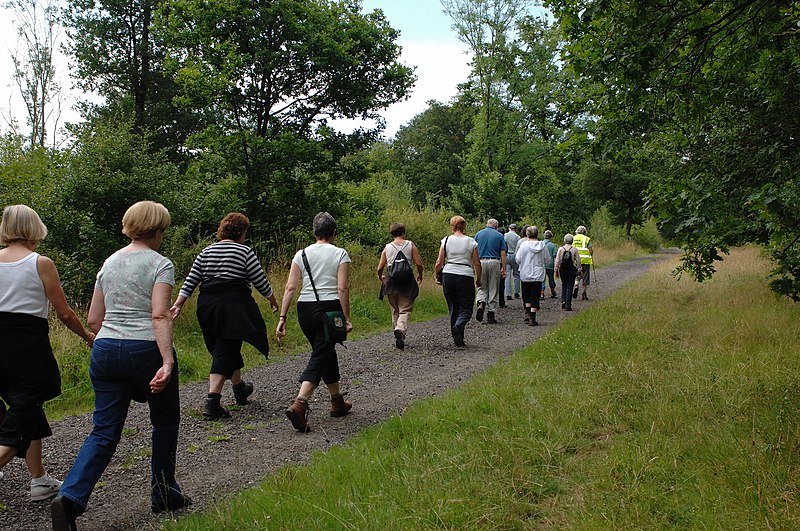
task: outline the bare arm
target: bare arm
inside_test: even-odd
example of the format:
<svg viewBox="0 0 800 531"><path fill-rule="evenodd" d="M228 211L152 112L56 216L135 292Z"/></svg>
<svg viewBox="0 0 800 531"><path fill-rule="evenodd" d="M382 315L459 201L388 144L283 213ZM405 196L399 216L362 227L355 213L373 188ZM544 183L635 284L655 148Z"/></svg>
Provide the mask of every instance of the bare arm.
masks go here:
<svg viewBox="0 0 800 531"><path fill-rule="evenodd" d="M378 279L382 282L384 281L383 271L387 264L385 249L381 253L379 263L377 267L376 274Z"/></svg>
<svg viewBox="0 0 800 531"><path fill-rule="evenodd" d="M506 275L507 253L505 250L501 250L501 278L505 279Z"/></svg>
<svg viewBox="0 0 800 531"><path fill-rule="evenodd" d="M59 319L74 333L79 336L91 347L94 339L94 334L86 329L68 303L60 283L60 279L55 265L51 259L40 255L37 259L37 270L44 287L46 296L52 305L57 314Z"/></svg>
<svg viewBox="0 0 800 531"><path fill-rule="evenodd" d="M156 283L153 287L151 303L152 309L152 318L153 330L162 360L162 366L156 373L150 383L151 392L157 393L163 390L170 381L174 367L173 344L173 323L170 308L170 303L172 292L172 285L164 283Z"/></svg>
<svg viewBox="0 0 800 531"><path fill-rule="evenodd" d="M424 275L423 277L424 266L418 249L416 245L412 241L412 259L417 267L417 281L420 285L423 281Z"/></svg>
<svg viewBox="0 0 800 531"><path fill-rule="evenodd" d="M282 300L277 328L276 329L276 336L280 339L286 335L286 318L295 291L296 291L301 278L301 272L296 263L292 262L290 270Z"/></svg>
<svg viewBox="0 0 800 531"><path fill-rule="evenodd" d="M104 319L106 308L105 310L103 292L95 288L93 292L92 300L90 306L87 320L91 330L96 334L100 331Z"/></svg>
<svg viewBox="0 0 800 531"><path fill-rule="evenodd" d="M337 270L337 290L339 298L345 318L347 332L352 332L353 326L350 315L349 287L348 283L349 263L344 263L340 264Z"/></svg>
<svg viewBox="0 0 800 531"><path fill-rule="evenodd" d="M481 287L481 281L482 269L478 252L476 247L472 253L472 257L473 267L476 277L475 282L477 287Z"/></svg>
<svg viewBox="0 0 800 531"><path fill-rule="evenodd" d="M439 275L442 270L444 266L445 260L445 252L444 247L440 247L439 251L435 265L435 275Z"/></svg>

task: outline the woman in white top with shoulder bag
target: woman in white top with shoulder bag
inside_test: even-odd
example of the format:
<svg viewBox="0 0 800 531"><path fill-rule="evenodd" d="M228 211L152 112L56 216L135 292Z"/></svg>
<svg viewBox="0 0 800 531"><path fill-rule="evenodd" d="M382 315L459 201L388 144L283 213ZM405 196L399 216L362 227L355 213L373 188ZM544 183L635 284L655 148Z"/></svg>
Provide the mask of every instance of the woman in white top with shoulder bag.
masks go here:
<svg viewBox="0 0 800 531"><path fill-rule="evenodd" d="M322 380L326 384L331 398L330 416L337 417L347 415L352 407L352 403L344 399L340 389L340 373L335 344L345 338L332 336L330 318L344 321L336 333L346 335L353 327L350 316L348 277L350 258L346 250L333 245L337 229L336 221L328 212L321 212L313 219L313 232L316 239L315 243L297 252L293 258L282 302L276 334L279 339L285 336L287 314L294 294L302 278L302 287L298 298L297 309L299 324L312 348L311 354L306 368L300 376L301 386L297 397L285 412L295 429L302 432L309 431L308 421L309 399Z"/></svg>

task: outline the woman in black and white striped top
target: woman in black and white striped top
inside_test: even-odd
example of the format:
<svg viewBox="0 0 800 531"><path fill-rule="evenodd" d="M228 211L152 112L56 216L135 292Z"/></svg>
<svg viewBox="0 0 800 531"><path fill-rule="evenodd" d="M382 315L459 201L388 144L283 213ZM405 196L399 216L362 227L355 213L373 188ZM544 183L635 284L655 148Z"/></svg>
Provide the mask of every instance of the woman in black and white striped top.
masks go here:
<svg viewBox="0 0 800 531"><path fill-rule="evenodd" d="M278 310L278 302L253 249L243 244L250 220L241 213L228 213L221 222L217 234L220 241L211 245L202 251L195 260L171 310L174 320L180 313L183 305L199 284L200 290L197 307L197 315L207 347L212 356L212 362L209 380L209 392L203 408L203 417L209 420L231 416L220 404L221 394L226 379L231 379L235 399L238 404L245 405L248 397L253 391L253 384L241 380L241 369L244 365L241 349L243 342L247 341L267 357L269 352L266 326L251 292L251 284L268 300L274 310Z"/></svg>

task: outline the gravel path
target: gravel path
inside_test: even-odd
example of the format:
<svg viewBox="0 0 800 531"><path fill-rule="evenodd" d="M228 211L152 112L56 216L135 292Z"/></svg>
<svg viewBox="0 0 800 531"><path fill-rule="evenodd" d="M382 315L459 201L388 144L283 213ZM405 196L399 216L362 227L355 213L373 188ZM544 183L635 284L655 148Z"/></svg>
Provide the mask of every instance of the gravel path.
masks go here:
<svg viewBox="0 0 800 531"><path fill-rule="evenodd" d="M599 270L599 280L589 289L590 301L575 301L572 312L561 312L557 299L544 300L539 327L523 326L520 300L511 300L507 308L499 310L497 325L478 324L474 319L465 330L466 348L458 349L452 345L447 317L411 325L405 351L396 350L391 332L348 343L348 349L339 349L343 390L355 404L350 415L338 419L327 416L327 391L319 390L311 400L310 433L302 434L292 429L283 412L297 393L297 380L306 360L305 354L281 360L248 371L244 377L257 386L249 405L234 411L231 418L219 423L200 420L200 407L207 391L207 382L186 385L181 389L182 415L178 457L178 481L195 503L191 510L199 510L242 489L257 485L264 476L287 463L305 463L312 451L342 444L360 430L402 412L413 401L456 386L548 332L550 328L617 290L621 285L645 272L654 262L666 256L662 254L643 257ZM95 490L86 513L77 520L80 530L159 529L161 518L149 511L149 469L150 431L146 405L132 405L123 438L112 461ZM0 484L0 530L41 530L50 528L49 503L29 501L29 476L22 460L16 459L5 468L6 477ZM90 413L53 423L54 436L44 440L45 462L51 475L64 478L92 424ZM229 384L222 404L235 407Z"/></svg>

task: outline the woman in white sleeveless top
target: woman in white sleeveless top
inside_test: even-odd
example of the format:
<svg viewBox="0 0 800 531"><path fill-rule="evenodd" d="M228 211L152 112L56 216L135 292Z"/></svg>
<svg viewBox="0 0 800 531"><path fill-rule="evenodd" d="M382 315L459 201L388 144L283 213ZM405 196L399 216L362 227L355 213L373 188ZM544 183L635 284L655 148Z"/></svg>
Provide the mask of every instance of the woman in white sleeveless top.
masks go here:
<svg viewBox="0 0 800 531"><path fill-rule="evenodd" d="M61 483L47 475L42 462L42 438L53 435L42 407L44 402L61 394L60 372L49 341L48 302L52 304L60 320L91 347L95 335L86 329L67 302L53 261L34 251L47 233L47 229L36 212L24 204L5 207L0 225L0 242L6 246L0 252L0 335L3 339L0 349L0 395L9 408L3 416L4 406L0 411L0 470L15 456L23 457L33 478L31 482L31 498L36 501L56 496Z"/></svg>
<svg viewBox="0 0 800 531"><path fill-rule="evenodd" d="M414 301L419 293L419 285L423 280L423 264L417 246L411 241L406 239L406 230L404 224L395 222L390 225L390 233L395 239L386 245L382 252L376 272L378 279L382 282L381 297L385 295L392 310L392 319L396 348L404 349L406 335ZM409 278L404 280L392 275L392 268L399 253L404 253L401 257L408 265ZM416 267L417 273L415 280L410 268L412 261ZM389 268L388 274L384 276L384 268Z"/></svg>

